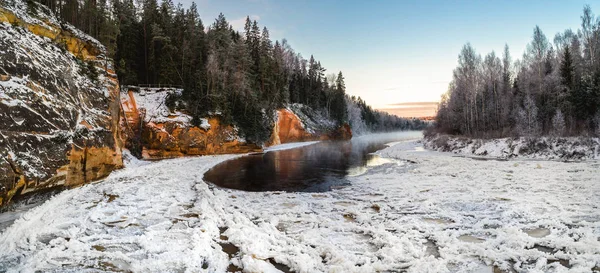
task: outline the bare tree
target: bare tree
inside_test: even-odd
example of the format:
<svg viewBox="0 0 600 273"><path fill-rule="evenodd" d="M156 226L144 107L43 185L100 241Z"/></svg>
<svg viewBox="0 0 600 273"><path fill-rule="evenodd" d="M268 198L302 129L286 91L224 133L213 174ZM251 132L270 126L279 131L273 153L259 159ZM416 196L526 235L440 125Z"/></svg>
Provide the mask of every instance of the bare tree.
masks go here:
<svg viewBox="0 0 600 273"><path fill-rule="evenodd" d="M596 43L598 42L598 32L595 20L595 17L591 10L590 5L584 6L583 15L581 16L582 24L581 23L582 28L581 32L583 37L586 49L586 56L588 60L591 67L593 67L595 58Z"/></svg>
<svg viewBox="0 0 600 273"><path fill-rule="evenodd" d="M538 110L534 100L533 100L529 94L527 94L524 101L522 106L519 111L517 123L517 129L520 135L529 136L534 136L538 135L540 130L539 127L539 123L537 119Z"/></svg>
<svg viewBox="0 0 600 273"><path fill-rule="evenodd" d="M553 134L556 136L562 136L565 134L566 130L565 118L564 117L561 110L559 108L552 119Z"/></svg>

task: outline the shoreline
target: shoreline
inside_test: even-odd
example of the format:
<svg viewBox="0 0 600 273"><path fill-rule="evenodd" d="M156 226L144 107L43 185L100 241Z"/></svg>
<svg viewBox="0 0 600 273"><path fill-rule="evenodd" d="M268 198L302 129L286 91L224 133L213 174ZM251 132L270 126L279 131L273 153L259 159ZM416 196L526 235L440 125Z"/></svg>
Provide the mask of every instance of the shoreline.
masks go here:
<svg viewBox="0 0 600 273"><path fill-rule="evenodd" d="M524 137L512 138L500 138L486 139L470 138L462 136L454 136L442 134L438 134L431 136L427 136L422 139L424 147L433 151L446 152L450 153L482 160L497 159L507 160L511 159L528 160L549 160L565 162L575 162L600 159L600 138L590 137L551 137L529 138Z"/></svg>

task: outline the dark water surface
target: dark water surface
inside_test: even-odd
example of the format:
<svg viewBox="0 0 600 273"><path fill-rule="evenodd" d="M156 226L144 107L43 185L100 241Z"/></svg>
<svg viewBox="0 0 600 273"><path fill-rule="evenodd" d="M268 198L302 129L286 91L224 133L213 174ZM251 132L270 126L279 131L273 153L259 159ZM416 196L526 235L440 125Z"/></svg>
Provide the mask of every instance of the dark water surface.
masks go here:
<svg viewBox="0 0 600 273"><path fill-rule="evenodd" d="M298 148L270 152L245 156L220 163L205 173L204 180L221 187L249 191L286 191L319 192L328 191L335 187L348 185L347 176L362 175L369 167L393 162L373 154L375 151L385 148L387 143L417 138L421 137L421 132L402 132L396 133L377 134L355 138L349 141L326 141Z"/></svg>

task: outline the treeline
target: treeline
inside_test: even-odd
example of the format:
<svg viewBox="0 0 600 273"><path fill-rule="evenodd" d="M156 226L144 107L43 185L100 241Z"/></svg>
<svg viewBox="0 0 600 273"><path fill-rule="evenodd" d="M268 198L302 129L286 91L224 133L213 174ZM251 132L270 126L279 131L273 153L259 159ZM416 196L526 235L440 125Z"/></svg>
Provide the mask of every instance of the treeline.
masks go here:
<svg viewBox="0 0 600 273"><path fill-rule="evenodd" d="M359 97L351 96L346 95L346 102L348 110L348 119L353 131L353 135L361 135L378 132L387 132L403 130L424 130L429 124L417 118L409 119L401 118L382 111L375 110Z"/></svg>
<svg viewBox="0 0 600 273"><path fill-rule="evenodd" d="M555 35L551 43L538 26L534 28L532 40L528 45L522 59L513 62L507 44L501 57L493 51L482 58L468 42L458 56L458 66L453 73L453 79L449 86L447 93L443 95L436 119L436 130L439 132L479 137L528 136L550 135L565 136L600 134L600 18L596 19L589 6L584 6L581 28L576 31L569 29Z"/></svg>
<svg viewBox="0 0 600 273"><path fill-rule="evenodd" d="M195 118L195 122L210 113L220 113L225 122L237 125L249 141L260 142L268 139L273 116L265 114L288 103L301 103L325 112L340 124L347 122L344 78L341 72L325 76L325 68L312 56L307 60L293 50L286 40L272 42L267 27L260 28L257 22L247 18L243 31L234 30L222 13L211 25L205 28L194 2L187 10L169 0L159 3L155 0L144 0L135 3L131 0L45 0L39 0L63 19L96 38L108 48L108 52L115 61L118 77L122 85L153 84L165 84L180 85L185 89L181 98L169 98L172 106L184 108Z"/></svg>
<svg viewBox="0 0 600 273"><path fill-rule="evenodd" d="M374 110L359 98L349 97L344 93L346 89L342 72L326 74L326 69L312 55L308 60L296 53L286 40L272 42L267 27L259 27L258 22L247 17L243 31L234 29L222 13L210 26L206 27L200 17L195 2L187 10L180 4L175 6L172 1L143 0L139 1L127 0L35 0L47 6L62 19L96 38L107 47L108 54L115 60L116 69L121 85L155 84L183 86L184 91L181 97L168 97L168 107L184 109L193 116L196 123L209 114L219 114L226 123L237 125L243 135L250 141L259 143L269 138L274 116L266 114L289 103L300 103L323 112L340 125L347 122L351 124L353 131L360 133L412 129L422 129L425 125L419 120L408 120ZM354 120L350 121L348 116L352 111Z"/></svg>

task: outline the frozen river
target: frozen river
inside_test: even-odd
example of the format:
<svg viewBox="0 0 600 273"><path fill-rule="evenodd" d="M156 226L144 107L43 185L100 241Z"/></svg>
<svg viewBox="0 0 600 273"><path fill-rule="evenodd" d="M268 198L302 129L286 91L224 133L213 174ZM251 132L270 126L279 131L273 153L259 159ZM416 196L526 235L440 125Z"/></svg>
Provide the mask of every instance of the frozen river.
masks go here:
<svg viewBox="0 0 600 273"><path fill-rule="evenodd" d="M55 272L108 271L159 272L287 272L589 272L600 270L600 164L595 161L572 163L527 160L487 161L456 157L451 154L425 151L417 141L401 141L376 153L386 160L375 164L361 164L344 175L344 184L321 191L307 192L279 191L245 191L219 187L203 180L204 175L212 166L240 156L232 155L185 158L133 165L112 175L103 181L63 192L24 214L0 234L0 271L17 272L50 271Z"/></svg>

